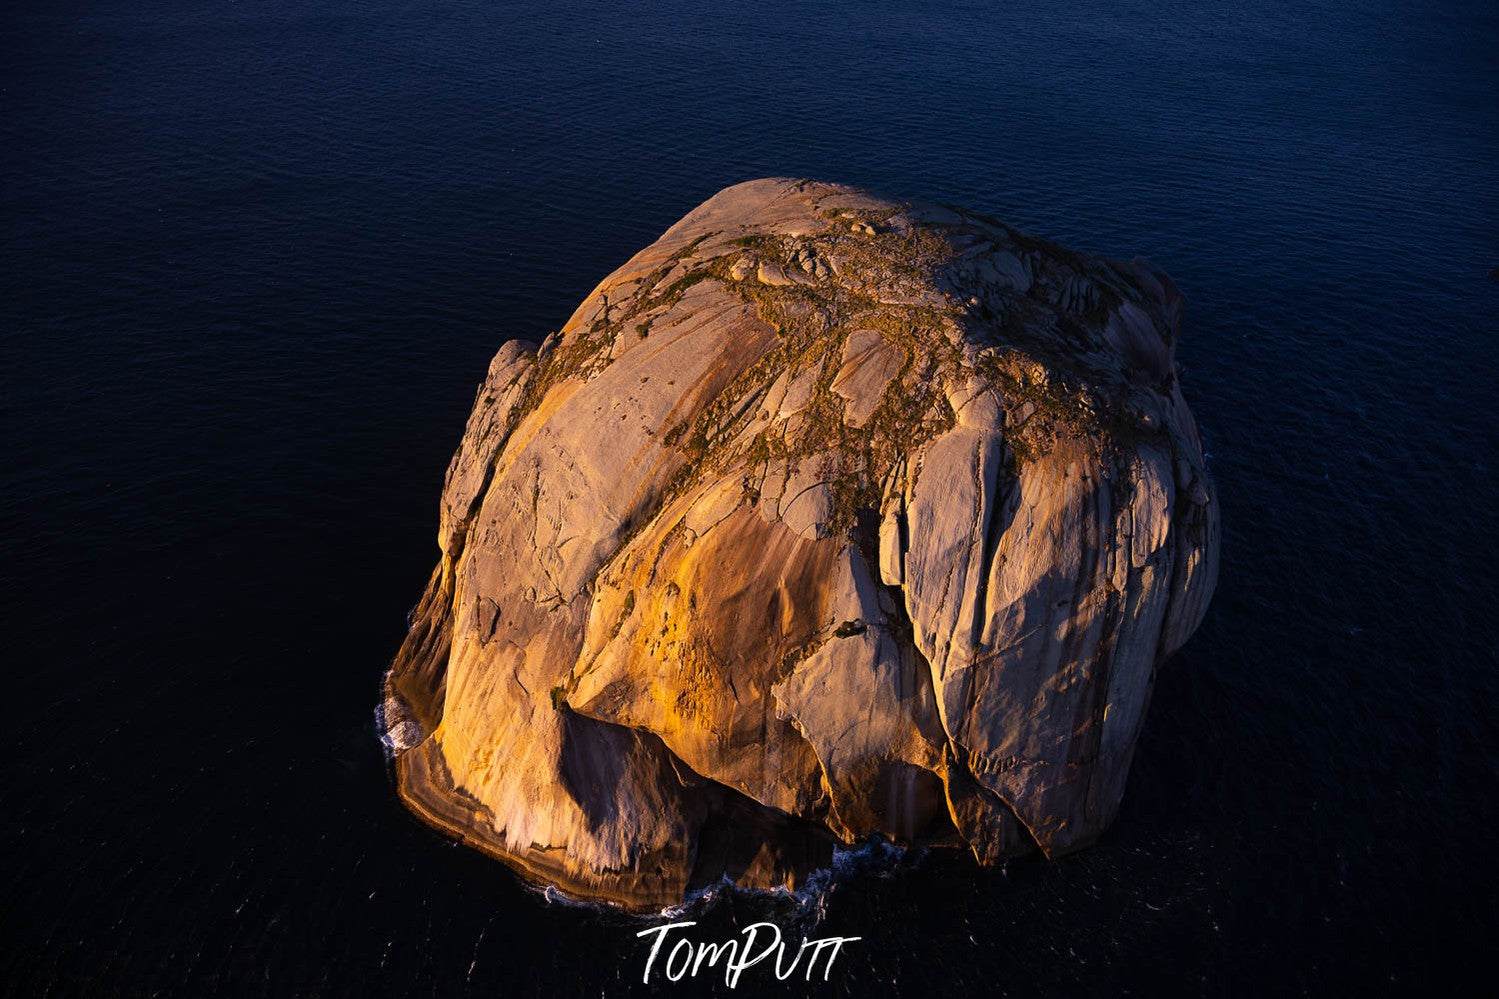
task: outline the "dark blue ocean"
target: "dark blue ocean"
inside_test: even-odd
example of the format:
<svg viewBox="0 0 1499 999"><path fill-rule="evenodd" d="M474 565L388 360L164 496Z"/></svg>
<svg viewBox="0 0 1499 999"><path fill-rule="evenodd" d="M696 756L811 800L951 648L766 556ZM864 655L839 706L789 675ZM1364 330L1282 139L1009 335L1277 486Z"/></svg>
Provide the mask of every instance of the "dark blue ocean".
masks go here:
<svg viewBox="0 0 1499 999"><path fill-rule="evenodd" d="M1345 995L1458 991L1488 980L1499 921L1499 467L1499 72L1499 9L1490 0L1038 3L518 3L505 0L57 0L9 7L0 34L0 676L0 993L22 996L601 996L640 990L646 922L538 896L503 868L428 831L398 804L373 726L379 682L433 562L440 480L490 356L505 339L555 330L598 280L717 188L761 175L805 175L973 207L1079 249L1152 259L1188 296L1184 388L1206 434L1225 524L1221 586L1201 632L1160 675L1119 821L1093 850L981 871L959 855L905 856L796 900L722 896L693 910L704 939L768 918L795 934L856 936L825 982L781 984L747 971L735 995ZM695 994L706 986L658 982L658 995Z"/></svg>

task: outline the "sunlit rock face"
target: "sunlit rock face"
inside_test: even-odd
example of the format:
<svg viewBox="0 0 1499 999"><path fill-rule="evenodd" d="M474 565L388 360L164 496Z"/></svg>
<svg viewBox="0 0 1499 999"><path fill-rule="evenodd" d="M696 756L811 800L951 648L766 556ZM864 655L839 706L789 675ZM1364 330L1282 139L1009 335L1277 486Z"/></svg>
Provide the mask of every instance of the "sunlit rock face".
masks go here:
<svg viewBox="0 0 1499 999"><path fill-rule="evenodd" d="M1148 265L1078 255L975 214L805 181L769 179L729 187L696 209L603 282L545 343L507 342L493 360L446 478L437 533L441 557L387 678L384 718L405 801L430 822L564 891L639 908L658 907L724 878L755 887L791 884L828 860L835 844L870 837L965 848L986 865L1037 848L1049 858L1090 844L1115 816L1157 668L1199 624L1216 578L1218 535L1215 494L1172 356L1184 303L1168 278Z"/></svg>

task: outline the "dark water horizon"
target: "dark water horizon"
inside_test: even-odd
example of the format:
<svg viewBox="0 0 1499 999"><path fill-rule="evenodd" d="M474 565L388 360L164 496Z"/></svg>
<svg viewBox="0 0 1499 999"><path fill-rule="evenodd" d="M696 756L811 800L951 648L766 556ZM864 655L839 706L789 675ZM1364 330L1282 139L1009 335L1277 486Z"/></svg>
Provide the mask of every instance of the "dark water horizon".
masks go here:
<svg viewBox="0 0 1499 999"><path fill-rule="evenodd" d="M510 337L543 338L608 273L718 188L759 176L804 176L970 207L1074 248L1157 263L1187 295L1184 390L1205 433L1225 524L1220 588L1198 636L1161 671L1118 821L1097 846L1065 859L986 870L941 853L870 865L800 901L724 894L692 910L706 939L768 917L795 934L858 935L824 984L779 985L747 972L736 993L1100 995L1420 994L1481 984L1498 917L1499 741L1495 585L1499 282L1499 8L1476 2L1081 3L654 4L289 0L64 0L11 13L0 41L0 342L5 470L0 507L7 705L0 798L0 994L23 996L601 995L705 991L682 983L639 987L647 922L550 898L421 825L396 800L373 723L380 679L433 562L441 479L490 356Z"/></svg>

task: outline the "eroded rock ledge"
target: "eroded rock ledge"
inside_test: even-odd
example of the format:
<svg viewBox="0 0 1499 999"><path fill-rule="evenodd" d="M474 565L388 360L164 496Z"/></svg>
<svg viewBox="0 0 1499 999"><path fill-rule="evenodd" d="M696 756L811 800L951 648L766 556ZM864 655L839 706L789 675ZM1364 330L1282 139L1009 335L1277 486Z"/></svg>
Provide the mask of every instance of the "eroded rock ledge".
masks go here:
<svg viewBox="0 0 1499 999"><path fill-rule="evenodd" d="M805 181L770 179L730 187L695 210L599 285L562 328L539 345L512 340L494 358L446 477L437 538L442 555L386 681L385 720L404 798L424 818L529 874L580 895L653 909L724 877L752 887L790 884L828 860L834 843L869 837L966 847L984 864L1037 848L1052 857L1091 843L1115 815L1156 669L1196 628L1216 580L1216 501L1172 355L1184 304L1168 278L1145 263L1086 258L978 215Z"/></svg>

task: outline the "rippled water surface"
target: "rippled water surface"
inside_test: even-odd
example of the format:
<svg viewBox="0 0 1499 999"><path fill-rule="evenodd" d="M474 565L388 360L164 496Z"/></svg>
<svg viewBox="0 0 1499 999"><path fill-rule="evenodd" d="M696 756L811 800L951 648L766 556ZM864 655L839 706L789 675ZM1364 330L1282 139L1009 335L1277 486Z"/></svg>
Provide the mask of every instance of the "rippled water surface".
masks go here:
<svg viewBox="0 0 1499 999"><path fill-rule="evenodd" d="M1483 2L1228 2L744 4L275 0L60 1L9 12L0 42L0 329L5 470L0 505L5 651L0 900L0 990L22 995L601 995L636 988L645 957L635 920L552 902L413 821L395 800L372 726L378 680L432 562L440 479L489 356L506 338L554 330L596 281L718 187L760 175L805 175L968 205L1076 247L1156 261L1189 296L1185 386L1208 439L1226 521L1221 588L1200 634L1160 677L1119 822L1096 848L1061 861L981 871L955 856L911 857L798 902L726 896L698 907L705 937L766 917L815 935L859 935L819 994L1376 994L1462 982L1494 937L1499 780L1495 475L1499 235L1499 9Z"/></svg>

